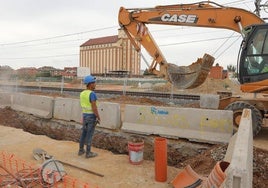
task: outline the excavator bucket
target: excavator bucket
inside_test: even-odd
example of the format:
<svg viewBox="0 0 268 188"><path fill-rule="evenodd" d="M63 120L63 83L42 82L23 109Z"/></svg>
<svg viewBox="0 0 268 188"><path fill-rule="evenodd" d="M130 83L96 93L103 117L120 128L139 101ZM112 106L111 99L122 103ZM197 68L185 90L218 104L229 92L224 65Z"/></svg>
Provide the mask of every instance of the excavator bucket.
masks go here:
<svg viewBox="0 0 268 188"><path fill-rule="evenodd" d="M198 60L190 65L188 66L179 66L172 64L169 63L167 67L167 72L168 78L170 81L176 88L181 89L190 89L195 88L201 85L206 79L214 62L215 58L207 54L204 54L203 58L198 58Z"/></svg>

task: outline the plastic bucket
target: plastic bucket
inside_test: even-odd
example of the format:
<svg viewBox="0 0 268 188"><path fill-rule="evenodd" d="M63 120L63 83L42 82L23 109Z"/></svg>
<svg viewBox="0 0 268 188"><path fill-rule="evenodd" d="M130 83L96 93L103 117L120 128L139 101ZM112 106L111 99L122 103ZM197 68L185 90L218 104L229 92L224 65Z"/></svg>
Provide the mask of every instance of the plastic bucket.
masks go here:
<svg viewBox="0 0 268 188"><path fill-rule="evenodd" d="M141 164L143 160L143 156L144 142L143 140L138 140L140 141L129 141L128 144L129 157L129 161L130 163L135 165L140 164Z"/></svg>

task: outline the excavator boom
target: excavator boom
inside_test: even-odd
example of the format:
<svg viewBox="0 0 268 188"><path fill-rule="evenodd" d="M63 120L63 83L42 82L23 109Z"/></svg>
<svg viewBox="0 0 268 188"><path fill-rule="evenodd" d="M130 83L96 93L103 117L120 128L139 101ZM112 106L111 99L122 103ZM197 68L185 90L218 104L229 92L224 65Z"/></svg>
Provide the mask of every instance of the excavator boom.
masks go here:
<svg viewBox="0 0 268 188"><path fill-rule="evenodd" d="M140 51L139 42L154 59L149 68L149 71L161 77L163 77L169 81L178 88L192 88L197 87L202 84L205 80L214 62L214 58L208 54L206 54L195 62L188 66L179 66L168 63L149 31L146 25L149 24L175 25L199 27L222 28L233 30L242 34L243 34L243 28L252 24L263 23L264 21L254 14L245 10L236 8L225 7L213 2L207 1L190 4L181 4L175 5L157 6L153 8L147 8L141 9L137 8L133 9L127 9L123 7L120 8L118 17L120 26L125 32L138 52Z"/></svg>

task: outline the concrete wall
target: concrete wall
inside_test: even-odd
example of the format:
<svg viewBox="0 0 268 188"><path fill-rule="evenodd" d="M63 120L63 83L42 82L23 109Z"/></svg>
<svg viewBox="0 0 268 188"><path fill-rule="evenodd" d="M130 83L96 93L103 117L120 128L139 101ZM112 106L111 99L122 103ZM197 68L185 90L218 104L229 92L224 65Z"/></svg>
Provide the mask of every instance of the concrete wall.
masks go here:
<svg viewBox="0 0 268 188"><path fill-rule="evenodd" d="M82 112L79 99L64 98L57 97L55 100L54 111L53 116L55 119L59 119L69 121L74 121L80 123L82 123ZM101 121L99 125L97 125L97 126L110 129L119 129L121 124L120 107L120 105L116 103L102 102L98 102L98 109L101 119Z"/></svg>
<svg viewBox="0 0 268 188"><path fill-rule="evenodd" d="M11 98L12 94L7 92L0 92L0 107L2 108L7 106L11 106Z"/></svg>
<svg viewBox="0 0 268 188"><path fill-rule="evenodd" d="M187 108L163 107L146 106L136 105L126 105L125 108L124 119L122 127L122 131L144 134L155 134L168 137L179 138L186 138L190 140L195 140L207 142L222 142L227 143L232 135L233 130L232 123L233 119L233 115L232 111L222 110L211 110L207 109Z"/></svg>
<svg viewBox="0 0 268 188"><path fill-rule="evenodd" d="M11 106L11 108L18 111L22 111L27 113L32 114L38 117L49 119L52 118L53 113L54 101L52 97L43 96L26 94L20 93L16 93L11 96L12 101Z"/></svg>
<svg viewBox="0 0 268 188"><path fill-rule="evenodd" d="M221 188L252 188L253 174L253 139L252 124L251 109L244 109L238 131L236 135L231 139L227 150L226 155L224 160L230 162L229 166L225 172L226 176L227 176Z"/></svg>
<svg viewBox="0 0 268 188"><path fill-rule="evenodd" d="M72 121L82 123L82 113L80 105L79 99L66 98L58 97L55 98L38 95L34 95L19 93L10 93L0 92L0 107L11 106L12 109L25 112L41 118L49 119L53 118L68 121ZM101 123L97 126L109 129L120 129L121 124L121 120L120 105L116 103L103 102L99 102L98 107L99 113L101 117Z"/></svg>
<svg viewBox="0 0 268 188"><path fill-rule="evenodd" d="M121 114L120 104L115 103L103 102L99 102L98 107L101 118L101 123L97 126L104 128L115 130L120 129L123 131L144 134L151 134L174 138L186 138L190 140L197 140L203 142L228 142L232 134L232 111L204 109L188 108L164 107L145 106L137 105L126 105L124 114ZM82 122L81 110L79 102L79 99L65 98L57 97L57 98L19 93L16 93L11 95L1 94L7 98L7 101L11 101L11 107L15 110L22 111L43 118L53 118L67 121ZM120 116L124 116L124 120L122 121ZM1 102L5 104L5 99Z"/></svg>
<svg viewBox="0 0 268 188"><path fill-rule="evenodd" d="M53 116L55 119L59 119L69 121L82 122L82 113L79 101L79 99L64 98L58 97L56 99L55 97L55 102L54 107Z"/></svg>
<svg viewBox="0 0 268 188"><path fill-rule="evenodd" d="M98 109L101 119L100 125L97 126L110 129L120 129L121 125L121 119L120 104L116 103L104 102L99 102L98 105Z"/></svg>
<svg viewBox="0 0 268 188"><path fill-rule="evenodd" d="M214 109L218 109L219 105L220 98L219 95L203 94L204 95L200 95L200 108Z"/></svg>

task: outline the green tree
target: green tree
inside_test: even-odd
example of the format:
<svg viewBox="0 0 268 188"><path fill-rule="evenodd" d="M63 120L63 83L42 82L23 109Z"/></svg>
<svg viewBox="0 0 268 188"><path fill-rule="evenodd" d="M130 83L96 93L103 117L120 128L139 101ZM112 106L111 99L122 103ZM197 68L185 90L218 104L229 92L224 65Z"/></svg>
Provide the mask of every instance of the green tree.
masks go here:
<svg viewBox="0 0 268 188"><path fill-rule="evenodd" d="M235 73L236 71L236 66L232 65L227 65L227 68L228 72L232 72Z"/></svg>
<svg viewBox="0 0 268 188"><path fill-rule="evenodd" d="M236 78L237 76L236 70L236 66L232 65L228 65L227 67L228 73L229 71L232 75L232 77Z"/></svg>

